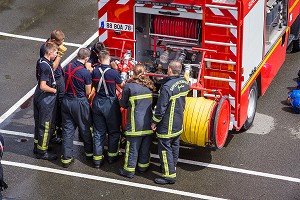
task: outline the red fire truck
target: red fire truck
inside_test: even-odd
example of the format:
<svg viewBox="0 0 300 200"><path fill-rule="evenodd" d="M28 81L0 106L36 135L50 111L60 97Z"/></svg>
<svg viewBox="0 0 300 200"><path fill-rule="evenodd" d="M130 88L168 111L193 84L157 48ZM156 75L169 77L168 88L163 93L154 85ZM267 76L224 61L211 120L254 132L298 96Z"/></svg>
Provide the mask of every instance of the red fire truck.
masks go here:
<svg viewBox="0 0 300 200"><path fill-rule="evenodd" d="M175 59L181 61L184 67L184 72L191 83L192 93L187 99L184 120L184 132L180 138L185 142L201 146L211 145L217 148L223 147L229 130L248 130L254 120L258 98L264 94L285 60L286 51L299 51L300 7L299 0L147 0L98 0L99 40L105 43L113 56L119 56L119 61L127 66L135 61L145 64L150 72L156 76L167 67L169 61ZM131 70L127 67L123 74Z"/></svg>

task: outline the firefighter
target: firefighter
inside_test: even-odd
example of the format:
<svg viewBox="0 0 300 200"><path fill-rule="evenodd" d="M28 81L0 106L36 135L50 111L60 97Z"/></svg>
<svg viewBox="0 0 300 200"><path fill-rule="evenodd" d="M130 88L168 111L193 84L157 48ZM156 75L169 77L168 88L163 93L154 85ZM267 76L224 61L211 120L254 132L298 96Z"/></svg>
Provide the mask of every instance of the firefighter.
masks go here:
<svg viewBox="0 0 300 200"><path fill-rule="evenodd" d="M100 62L98 56L100 51L106 50L105 44L99 41L94 44L92 48L90 48L91 52L91 55L89 60L85 65L87 69L91 72L93 71L94 67L100 64ZM118 70L118 66L117 66L116 62L112 61L111 60L110 64L113 69Z"/></svg>
<svg viewBox="0 0 300 200"><path fill-rule="evenodd" d="M2 196L2 191L8 188L8 186L4 180L3 173L3 168L1 162L3 154L4 148L4 139L2 135L0 135L0 199L4 198Z"/></svg>
<svg viewBox="0 0 300 200"><path fill-rule="evenodd" d="M125 163L123 169L120 169L120 175L130 178L133 178L137 164L137 171L142 173L147 171L150 163L150 147L152 139L153 130L151 129L152 107L152 94L151 90L155 91L154 83L145 75L145 68L142 64L137 64L133 69L133 77L124 85L120 102L121 107L125 108L129 108L128 113L128 121L126 126L126 130L125 134L127 138L126 146Z"/></svg>
<svg viewBox="0 0 300 200"><path fill-rule="evenodd" d="M105 50L106 50L105 45L101 42L96 42L92 47L91 49L90 47L91 54L90 58L86 63L85 65L87 69L91 72L92 72L94 67L98 65L99 65L100 61L99 63L98 55L100 51Z"/></svg>
<svg viewBox="0 0 300 200"><path fill-rule="evenodd" d="M37 65L38 72L37 73L38 79L38 83L34 95L34 118L35 122L34 145L34 153L38 155L35 156L39 159L54 160L58 157L54 154L48 153L48 148L49 140L51 136L51 128L54 116L57 97L56 81L54 73L53 65L53 61L57 56L58 46L53 43L47 43L44 48L45 53L43 57L38 60Z"/></svg>
<svg viewBox="0 0 300 200"><path fill-rule="evenodd" d="M115 162L119 157L119 148L121 120L120 106L116 94L116 84L123 85L121 78L118 72L110 67L110 56L108 51L101 51L99 54L100 65L96 66L92 73L92 78L93 84L96 89L96 94L92 103L93 122L94 144L94 151L93 160L95 168L99 168L104 162L104 158L103 151L104 143L106 136L106 132L108 135L108 162L111 163Z"/></svg>
<svg viewBox="0 0 300 200"><path fill-rule="evenodd" d="M62 56L66 52L67 48L63 46L64 39L65 37L64 33L60 30L54 30L53 32L52 30L50 37L47 41L46 43L50 42L54 43L59 47L57 56L54 61L53 64L54 73L57 85L57 102L55 112L55 117L53 122L52 125L51 131L53 132L51 142L54 143L61 143L61 136L62 132L61 125L61 104L65 91L65 85L63 75L63 70L60 64ZM45 44L43 44L40 48L40 56L41 58L44 54L45 50Z"/></svg>
<svg viewBox="0 0 300 200"><path fill-rule="evenodd" d="M61 160L64 168L67 168L74 161L73 152L73 142L74 138L75 130L78 126L78 132L82 139L84 144L85 154L87 159L91 160L93 155L93 148L92 135L90 129L92 123L90 110L89 103L87 97L90 94L92 81L90 72L84 67L90 56L90 51L86 48L82 48L78 50L77 59L74 63L70 63L65 69L65 81L66 85L65 92L66 90L62 103L62 126L63 130L62 134L63 138L63 154Z"/></svg>
<svg viewBox="0 0 300 200"><path fill-rule="evenodd" d="M171 184L175 183L176 179L176 167L179 154L179 149L180 135L183 130L183 115L185 104L185 98L189 90L188 82L184 78L179 76L180 72L181 74L182 67L181 63L177 61L171 61L168 67L168 72L167 70L168 77L162 80L161 81L161 86L157 103L152 120L151 126L153 131L155 129L158 140L158 152L160 159L161 168L162 172L162 177L156 178L154 183L161 184Z"/></svg>

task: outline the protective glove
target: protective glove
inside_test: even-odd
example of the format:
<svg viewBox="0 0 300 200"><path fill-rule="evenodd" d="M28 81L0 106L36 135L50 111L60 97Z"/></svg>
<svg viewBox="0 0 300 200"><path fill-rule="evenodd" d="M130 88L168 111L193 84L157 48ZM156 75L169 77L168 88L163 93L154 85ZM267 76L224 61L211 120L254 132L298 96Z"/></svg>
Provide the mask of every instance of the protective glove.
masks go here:
<svg viewBox="0 0 300 200"><path fill-rule="evenodd" d="M61 44L58 49L58 53L61 57L67 50L67 48L62 44Z"/></svg>

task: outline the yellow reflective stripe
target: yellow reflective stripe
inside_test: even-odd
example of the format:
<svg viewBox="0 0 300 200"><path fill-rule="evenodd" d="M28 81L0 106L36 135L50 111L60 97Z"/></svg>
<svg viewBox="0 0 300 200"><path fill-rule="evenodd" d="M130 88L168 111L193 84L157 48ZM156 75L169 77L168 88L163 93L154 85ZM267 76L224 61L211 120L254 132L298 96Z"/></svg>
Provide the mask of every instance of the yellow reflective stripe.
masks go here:
<svg viewBox="0 0 300 200"><path fill-rule="evenodd" d="M160 134L158 133L156 134L158 138L171 138L175 137L179 135L183 132L183 129L181 129L181 130L175 133L169 134Z"/></svg>
<svg viewBox="0 0 300 200"><path fill-rule="evenodd" d="M173 135L172 132L172 130L174 118L174 112L176 104L176 99L187 95L189 91L185 91L187 92L182 92L177 94L177 95L172 96L170 99L172 101L170 111L170 113L168 127L168 134L169 136L171 133L173 138L174 137L174 133Z"/></svg>
<svg viewBox="0 0 300 200"><path fill-rule="evenodd" d="M153 122L154 121L158 123L162 120L161 119L157 119L153 114L152 120L153 118Z"/></svg>
<svg viewBox="0 0 300 200"><path fill-rule="evenodd" d="M147 130L143 131L135 131L137 132L130 131L126 131L125 134L127 136L139 136L153 134L153 130Z"/></svg>
<svg viewBox="0 0 300 200"><path fill-rule="evenodd" d="M167 157L166 152L164 149L162 152L162 156L164 165L165 175L168 175L169 174L169 170Z"/></svg>
<svg viewBox="0 0 300 200"><path fill-rule="evenodd" d="M119 153L119 151L115 152L117 153L108 153L110 152L106 153L109 155L107 156L113 157L117 156Z"/></svg>
<svg viewBox="0 0 300 200"><path fill-rule="evenodd" d="M135 168L132 168L124 167L125 170L131 172L135 172Z"/></svg>
<svg viewBox="0 0 300 200"><path fill-rule="evenodd" d="M176 99L183 96L188 96L186 95L190 92L188 91L184 92L181 92L177 94L170 97L171 100Z"/></svg>
<svg viewBox="0 0 300 200"><path fill-rule="evenodd" d="M47 150L49 148L47 147L43 147L39 145L37 145L37 148L40 150Z"/></svg>
<svg viewBox="0 0 300 200"><path fill-rule="evenodd" d="M107 152L107 155L111 157L113 157L118 156L120 147L120 142L121 134L118 140L118 144L117 151L115 153Z"/></svg>
<svg viewBox="0 0 300 200"><path fill-rule="evenodd" d="M172 130L174 118L174 111L176 102L176 98L175 100L172 100L171 108L170 109L170 113L168 127L168 134L172 134Z"/></svg>
<svg viewBox="0 0 300 200"><path fill-rule="evenodd" d="M138 162L138 167L142 168L146 168L149 167L150 163L143 164L139 163Z"/></svg>
<svg viewBox="0 0 300 200"><path fill-rule="evenodd" d="M149 98L152 98L152 94L144 94L142 95L131 96L129 99L129 100L131 104L131 115L130 120L132 132L135 132L136 127L135 126L134 112L135 110L135 102L133 101L137 100Z"/></svg>
<svg viewBox="0 0 300 200"><path fill-rule="evenodd" d="M45 127L43 140L42 145L43 150L45 147L47 150L48 146L47 148L48 133L49 135L50 122L45 122Z"/></svg>
<svg viewBox="0 0 300 200"><path fill-rule="evenodd" d="M128 140L126 143L126 149L125 158L124 167L123 168L127 171L131 172L135 172L135 168L129 168L128 166L129 152L130 147L130 143Z"/></svg>
<svg viewBox="0 0 300 200"><path fill-rule="evenodd" d="M37 144L38 142L38 140L34 139L34 143Z"/></svg>
<svg viewBox="0 0 300 200"><path fill-rule="evenodd" d="M89 157L93 156L93 153L85 153L85 155Z"/></svg>
<svg viewBox="0 0 300 200"><path fill-rule="evenodd" d="M135 132L135 125L134 114L135 106L134 99L129 99L129 100L131 104L131 119L130 117L131 122L131 126L132 132Z"/></svg>
<svg viewBox="0 0 300 200"><path fill-rule="evenodd" d="M102 160L104 156L103 155L99 156L95 156L94 154L93 159L94 160L98 161L96 160Z"/></svg>
<svg viewBox="0 0 300 200"><path fill-rule="evenodd" d="M145 94L141 95L131 96L129 99L137 100L149 98L152 98L153 95L151 94Z"/></svg>
<svg viewBox="0 0 300 200"><path fill-rule="evenodd" d="M172 174L163 174L162 177L171 178L176 178L176 173Z"/></svg>
<svg viewBox="0 0 300 200"><path fill-rule="evenodd" d="M61 158L61 162L64 164L67 164L73 161L74 158L73 158L66 160L65 160Z"/></svg>

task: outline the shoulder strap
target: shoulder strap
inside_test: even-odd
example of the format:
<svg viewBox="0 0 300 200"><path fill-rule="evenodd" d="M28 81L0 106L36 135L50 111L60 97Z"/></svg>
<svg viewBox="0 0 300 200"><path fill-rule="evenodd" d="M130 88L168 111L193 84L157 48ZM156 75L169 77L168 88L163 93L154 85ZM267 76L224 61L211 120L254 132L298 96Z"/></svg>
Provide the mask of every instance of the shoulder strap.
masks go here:
<svg viewBox="0 0 300 200"><path fill-rule="evenodd" d="M49 65L50 64L45 61L40 60L40 63L46 63L49 67L51 71L53 80L53 83L57 83L56 82L54 75L53 68Z"/></svg>
<svg viewBox="0 0 300 200"><path fill-rule="evenodd" d="M79 66L75 68L75 69L71 71L71 69L72 63L70 63L67 68L68 71L66 73L68 76L67 80L65 81L66 83L65 93L69 92L68 91L69 84L71 87L71 89L74 96L76 96L77 93L74 87L72 79L73 77L80 80L80 81L84 81L83 80L75 76L74 77L75 72L79 70L80 69L84 68L83 66Z"/></svg>
<svg viewBox="0 0 300 200"><path fill-rule="evenodd" d="M110 68L107 68L103 71L101 67L99 67L99 70L101 74L101 77L98 84L97 93L98 93L102 85L102 82L105 90L106 96L110 96L109 95L107 87L104 76L105 74Z"/></svg>

